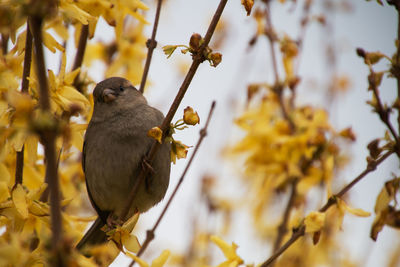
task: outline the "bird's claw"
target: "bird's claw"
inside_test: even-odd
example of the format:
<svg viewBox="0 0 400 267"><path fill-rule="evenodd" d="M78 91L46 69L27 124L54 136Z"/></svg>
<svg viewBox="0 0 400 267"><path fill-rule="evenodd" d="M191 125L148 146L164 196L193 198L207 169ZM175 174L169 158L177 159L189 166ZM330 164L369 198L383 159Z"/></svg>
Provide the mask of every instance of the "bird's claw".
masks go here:
<svg viewBox="0 0 400 267"><path fill-rule="evenodd" d="M118 218L116 217L111 213L107 218L106 222L107 226L111 229L116 228L114 227L118 226L122 225L122 221Z"/></svg>
<svg viewBox="0 0 400 267"><path fill-rule="evenodd" d="M149 171L151 174L155 174L153 173L155 172L153 168L149 162L147 158L148 157L144 157L142 161L142 167L145 171Z"/></svg>

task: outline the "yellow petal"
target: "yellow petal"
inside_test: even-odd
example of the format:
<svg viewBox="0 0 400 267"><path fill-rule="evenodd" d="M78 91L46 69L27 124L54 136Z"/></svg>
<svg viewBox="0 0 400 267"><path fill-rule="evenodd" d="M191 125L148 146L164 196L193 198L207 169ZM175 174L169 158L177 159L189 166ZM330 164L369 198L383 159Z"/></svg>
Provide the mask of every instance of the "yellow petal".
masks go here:
<svg viewBox="0 0 400 267"><path fill-rule="evenodd" d="M162 130L158 127L154 127L152 128L147 132L147 136L151 137L156 140L161 144L162 142L161 137L162 139Z"/></svg>
<svg viewBox="0 0 400 267"><path fill-rule="evenodd" d="M58 76L60 81L63 81L64 80L66 64L66 54L64 51L62 54L60 69L59 67L60 70Z"/></svg>
<svg viewBox="0 0 400 267"><path fill-rule="evenodd" d="M168 259L170 255L171 254L169 250L164 250L159 257L153 260L151 266L152 267L160 267L164 266L164 265Z"/></svg>
<svg viewBox="0 0 400 267"><path fill-rule="evenodd" d="M337 199L337 203L338 203L340 209L345 210L350 213L357 216L362 217L367 217L371 215L371 213L363 210L359 208L353 208L347 205L346 202L341 199Z"/></svg>
<svg viewBox="0 0 400 267"><path fill-rule="evenodd" d="M129 252L126 252L126 255L130 257L136 261L134 262L137 262L140 266L141 267L149 267L149 264L147 263L146 262L135 255Z"/></svg>
<svg viewBox="0 0 400 267"><path fill-rule="evenodd" d="M21 151L22 147L24 144L26 137L26 132L22 131L18 131L12 138L10 142L15 151Z"/></svg>
<svg viewBox="0 0 400 267"><path fill-rule="evenodd" d="M11 178L8 168L2 163L0 163L0 180L1 182L5 182L7 185L10 181L10 177Z"/></svg>
<svg viewBox="0 0 400 267"><path fill-rule="evenodd" d="M121 241L124 246L128 251L132 252L137 253L141 247L139 242L136 236L128 233L126 234L122 234L121 239Z"/></svg>
<svg viewBox="0 0 400 267"><path fill-rule="evenodd" d="M63 86L59 94L64 97L71 101L76 102L80 102L86 106L87 105L89 105L89 102L85 96L84 96L78 91L74 88L70 86Z"/></svg>
<svg viewBox="0 0 400 267"><path fill-rule="evenodd" d="M195 125L199 123L200 121L200 119L197 113L197 112L194 111L193 108L192 108L188 106L184 110L183 120L186 124L191 125Z"/></svg>
<svg viewBox="0 0 400 267"><path fill-rule="evenodd" d="M28 209L30 213L36 216L46 216L50 215L49 206L45 203L37 201L33 201L29 207Z"/></svg>
<svg viewBox="0 0 400 267"><path fill-rule="evenodd" d="M124 223L121 228L124 230L126 230L129 234L132 231L137 223L140 214L138 213L136 213Z"/></svg>
<svg viewBox="0 0 400 267"><path fill-rule="evenodd" d="M74 146L81 151L82 151L84 138L84 131L86 130L87 126L87 124L81 124L71 123L70 126L71 132L70 130L71 138L71 142L73 146Z"/></svg>
<svg viewBox="0 0 400 267"><path fill-rule="evenodd" d="M47 183L42 183L39 188L35 189L29 191L27 195L27 198L31 200L39 200L42 194L48 186Z"/></svg>
<svg viewBox="0 0 400 267"><path fill-rule="evenodd" d="M313 211L314 212L310 212L306 217L304 222L306 227L306 233L315 232L321 230L321 229L324 225L326 214L321 212Z"/></svg>
<svg viewBox="0 0 400 267"><path fill-rule="evenodd" d="M23 177L24 185L31 190L32 190L39 187L43 184L44 178L44 171L39 169L41 168L40 167L36 168L29 164L25 164L24 169Z"/></svg>
<svg viewBox="0 0 400 267"><path fill-rule="evenodd" d="M57 49L62 52L66 51L65 50L65 48L55 40L53 36L45 31L43 31L43 42L46 47L53 53L55 53Z"/></svg>
<svg viewBox="0 0 400 267"><path fill-rule="evenodd" d="M71 4L65 1L61 1L61 7L67 15L68 17L73 18L79 21L83 24L86 25L88 24L88 20L92 19L92 16L88 13L78 7L74 4L71 3Z"/></svg>
<svg viewBox="0 0 400 267"><path fill-rule="evenodd" d="M25 219L28 217L28 208L26 196L26 193L21 184L18 184L16 188L13 190L12 195L12 199L15 206L18 212L21 216L24 220Z"/></svg>
<svg viewBox="0 0 400 267"><path fill-rule="evenodd" d="M10 197L9 190L6 182L2 181L0 181L0 202L2 202L6 200Z"/></svg>
<svg viewBox="0 0 400 267"><path fill-rule="evenodd" d="M79 73L80 72L80 68L78 68L73 71L65 75L64 79L64 83L68 85L71 85L74 81L76 77Z"/></svg>
<svg viewBox="0 0 400 267"><path fill-rule="evenodd" d="M56 91L57 89L57 78L53 71L52 70L48 70L48 74L49 88L51 91Z"/></svg>
<svg viewBox="0 0 400 267"><path fill-rule="evenodd" d="M32 164L36 163L37 157L38 139L38 137L31 135L32 136L28 136L25 142L25 150L27 161Z"/></svg>
<svg viewBox="0 0 400 267"><path fill-rule="evenodd" d="M216 244L221 250L225 256L227 260L232 261L238 261L238 263L242 263L243 261L236 253L236 251L238 247L235 243L229 244L217 236L214 235L210 237L210 240Z"/></svg>

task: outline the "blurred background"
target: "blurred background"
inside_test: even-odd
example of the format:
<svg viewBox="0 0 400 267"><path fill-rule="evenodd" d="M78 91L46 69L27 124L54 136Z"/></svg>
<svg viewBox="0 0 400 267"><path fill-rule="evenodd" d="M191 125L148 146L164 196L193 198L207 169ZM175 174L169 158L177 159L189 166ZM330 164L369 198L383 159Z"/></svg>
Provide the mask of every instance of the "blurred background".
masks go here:
<svg viewBox="0 0 400 267"><path fill-rule="evenodd" d="M209 127L207 136L177 195L156 232L156 237L144 255L143 259L153 259L167 248L177 255L185 254L190 248L196 231L219 234L224 240L238 244L238 254L248 263L261 263L271 255L271 243L259 237L253 226L245 205L239 205L249 192L241 177L244 166L227 156L226 150L244 135L234 124L234 120L245 110L248 83L272 81L273 73L267 38L261 38L252 46L248 45L258 27L253 17L247 17L240 0L228 2L210 46L223 55L222 63L214 69L206 61L200 66L178 111L174 121L180 119L186 106L191 106L199 113L201 120L199 125L177 133L175 138L187 145L194 146L203 127L212 101L216 100L217 106ZM397 16L393 7L379 5L374 1L332 1L314 1L310 12L311 16L323 16L326 24L311 21L306 29L298 72L301 78L296 101L299 105L306 104L327 109L331 123L337 129L351 127L357 138L352 145L344 148L349 158L349 164L335 176L333 187L334 193L366 168L367 145L373 139L383 136L385 128L366 102L370 98L367 79L368 69L355 51L358 46L368 51L379 51L391 56L395 51L394 41L397 29ZM149 103L166 113L175 96L191 62L190 54L183 55L177 50L168 60L161 49L164 45L188 44L190 36L195 32L204 35L219 1L196 1L170 0L164 1L157 34L158 45L153 56L145 95ZM393 250L400 246L399 233L386 226L375 243L369 237L376 198L385 182L398 167L398 161L393 156L351 190L347 199L347 204L373 213L367 219L346 214L339 237L341 247L337 258L347 258L361 266L387 266ZM271 1L272 24L279 36L286 34L295 39L301 35L300 23L304 1ZM226 219L223 214L211 213L202 195L203 177L213 178L213 193L222 199L230 199L232 205L241 206L229 214L230 229L220 234ZM140 217L136 233L140 241L144 240L146 230L154 224L188 161L183 159L172 166L171 183L165 200ZM93 41L111 42L115 38L113 29L100 18ZM395 79L384 79L381 92L383 99L390 102L395 99ZM88 69L89 76L97 83L104 78L105 65L97 64ZM155 1L144 1L150 8L145 17L151 23L144 28L146 38L150 36L155 9ZM121 254L111 266L125 266L131 261ZM51 54L47 54L48 68L57 68L59 61ZM333 78L341 82L341 91L332 94L330 90ZM315 204L309 211L318 209L327 200L316 194ZM216 263L224 259L222 252L214 249L211 256ZM384 69L388 63L382 60L375 69ZM282 63L278 61L279 70L283 73ZM277 219L283 212L278 210ZM193 148L187 153L190 157Z"/></svg>

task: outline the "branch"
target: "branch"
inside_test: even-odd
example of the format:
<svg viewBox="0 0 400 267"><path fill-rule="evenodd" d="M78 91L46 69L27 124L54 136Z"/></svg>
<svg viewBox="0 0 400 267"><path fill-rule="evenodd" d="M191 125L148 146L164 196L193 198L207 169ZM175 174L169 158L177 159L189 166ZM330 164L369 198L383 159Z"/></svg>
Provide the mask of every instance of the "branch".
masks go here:
<svg viewBox="0 0 400 267"><path fill-rule="evenodd" d="M86 25L82 25L77 51L74 63L72 69L73 70L74 70L81 67L83 61L84 55L86 48L89 31L89 26L88 24ZM73 86L78 89L78 91L82 92L82 90L79 85L79 76L81 75L77 75L73 83Z"/></svg>
<svg viewBox="0 0 400 267"><path fill-rule="evenodd" d="M151 39L147 39L146 46L148 47L148 51L144 69L140 86L139 90L142 94L144 91L144 89L146 82L149 70L153 52L156 46L157 46L157 42L155 39L159 21L160 13L162 2L162 0L158 0L156 12L153 27Z"/></svg>
<svg viewBox="0 0 400 267"><path fill-rule="evenodd" d="M375 78L376 76L371 67L371 73L368 79L369 80L369 84L377 101L376 111L379 116L381 120L387 127L391 133L394 139L395 139L396 145L395 151L399 157L400 159L400 141L399 137L394 128L390 120L390 109L384 107L381 100L379 93L379 91L375 82Z"/></svg>
<svg viewBox="0 0 400 267"><path fill-rule="evenodd" d="M32 59L32 35L30 29L29 22L29 18L27 22L26 35L25 49L24 62L22 80L21 88L21 92L24 93L28 93L29 83L28 77L30 76L30 72ZM23 178L24 151L24 146L23 144L21 151L17 152L16 161L15 181L14 188L18 185L16 184L22 184Z"/></svg>
<svg viewBox="0 0 400 267"><path fill-rule="evenodd" d="M397 45L397 50L396 52L395 63L393 64L394 72L398 74L393 76L397 77L396 78L397 82L397 99L400 99L400 45ZM397 34L397 42L400 42L400 1L398 0L393 0L387 3L394 5L396 9L398 17ZM398 108L398 114L397 118L398 126L398 131L400 134L400 108Z"/></svg>
<svg viewBox="0 0 400 267"><path fill-rule="evenodd" d="M290 216L290 213L292 209L293 208L297 193L297 189L298 179L294 179L291 183L291 193L287 204L284 212L282 221L278 228L278 234L274 244L273 251L276 252L280 247L283 239L288 230L288 224Z"/></svg>
<svg viewBox="0 0 400 267"><path fill-rule="evenodd" d="M270 48L270 52L272 60L273 70L275 78L275 83L279 82L279 75L278 71L276 55L274 51L275 38L276 38L272 25L272 22L270 16L271 16L269 2L268 0L266 3L266 30L265 28L267 39L269 40Z"/></svg>
<svg viewBox="0 0 400 267"><path fill-rule="evenodd" d="M336 194L330 197L325 205L318 211L323 212L324 212L328 210L330 206L331 206L336 203L336 198L340 198L345 194L356 184L361 180L368 174L373 171L387 158L392 154L395 152L391 150L389 150L378 159L374 161L369 162L365 170L361 173L355 178L352 181Z"/></svg>
<svg viewBox="0 0 400 267"><path fill-rule="evenodd" d="M163 133L163 141L169 128L171 122L194 76L199 65L204 61L204 57L203 53L207 47L213 34L227 2L227 0L221 0L207 31L206 35L205 35L203 44L200 46L199 51L196 55L194 55L192 64L167 114L160 128ZM140 185L147 175L150 169L146 168L143 168L138 176L134 185L128 198L127 204L124 209L119 219L122 221L125 221L126 217L133 202L135 196ZM146 157L147 162L151 165L159 146L159 142L154 141L152 146Z"/></svg>
<svg viewBox="0 0 400 267"><path fill-rule="evenodd" d="M319 212L326 212L332 205L336 204L336 198L340 198L352 188L356 184L361 180L369 173L375 170L377 166L381 164L385 160L392 154L395 152L391 150L383 154L378 160L369 162L365 170L359 174L356 178L336 194L330 197L327 201L325 205L319 209ZM290 239L262 264L261 267L267 267L272 263L284 252L295 242L302 236L305 234L305 225L301 224L297 229L294 229L293 233Z"/></svg>
<svg viewBox="0 0 400 267"><path fill-rule="evenodd" d="M200 136L198 141L193 152L174 190L162 212L151 230L146 231L146 238L140 249L137 254L138 258L142 255L148 246L150 242L154 239L155 235L155 231L163 218L166 212L175 196L181 185L189 168L190 167L195 156L203 140L207 134L207 129L215 107L215 101L213 101L204 127L200 131ZM134 265L135 261L133 260L129 266L131 267Z"/></svg>
<svg viewBox="0 0 400 267"><path fill-rule="evenodd" d="M275 78L273 91L277 94L282 114L285 119L289 124L291 130L292 132L295 128L294 122L292 120L289 116L284 102L283 95L283 90L284 88L280 81L278 70L277 63L276 55L274 51L274 47L276 39L272 24L270 10L269 1L266 1L266 27L265 32L270 45L270 53L272 60L273 70Z"/></svg>
<svg viewBox="0 0 400 267"><path fill-rule="evenodd" d="M39 134L40 135L40 139L44 147L44 150L46 166L45 181L48 183L50 192L50 209L52 233L52 247L57 249L61 244L62 233L61 212L59 192L59 184L55 149L56 129L42 129ZM38 77L40 98L39 99L39 106L43 113L50 113L50 102L44 57L42 41L42 18L34 16L30 20L30 25L32 29L32 33L34 40L35 52L36 72Z"/></svg>
<svg viewBox="0 0 400 267"><path fill-rule="evenodd" d="M1 34L1 47L3 55L6 55L8 51L8 44L9 36L10 35L2 33L4 34Z"/></svg>

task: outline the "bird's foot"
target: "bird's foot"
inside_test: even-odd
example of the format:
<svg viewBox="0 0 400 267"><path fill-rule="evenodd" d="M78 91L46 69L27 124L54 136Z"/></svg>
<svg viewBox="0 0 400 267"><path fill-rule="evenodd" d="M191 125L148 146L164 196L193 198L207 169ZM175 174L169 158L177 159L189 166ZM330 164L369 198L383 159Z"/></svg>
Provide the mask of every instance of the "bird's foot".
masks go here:
<svg viewBox="0 0 400 267"><path fill-rule="evenodd" d="M151 172L150 173L150 174L154 174L155 171L154 170L147 158L146 156L145 156L142 161L142 166L143 170Z"/></svg>
<svg viewBox="0 0 400 267"><path fill-rule="evenodd" d="M122 225L122 221L112 213L107 217L106 223L109 228L109 229L113 229L117 227L115 226L119 226Z"/></svg>

